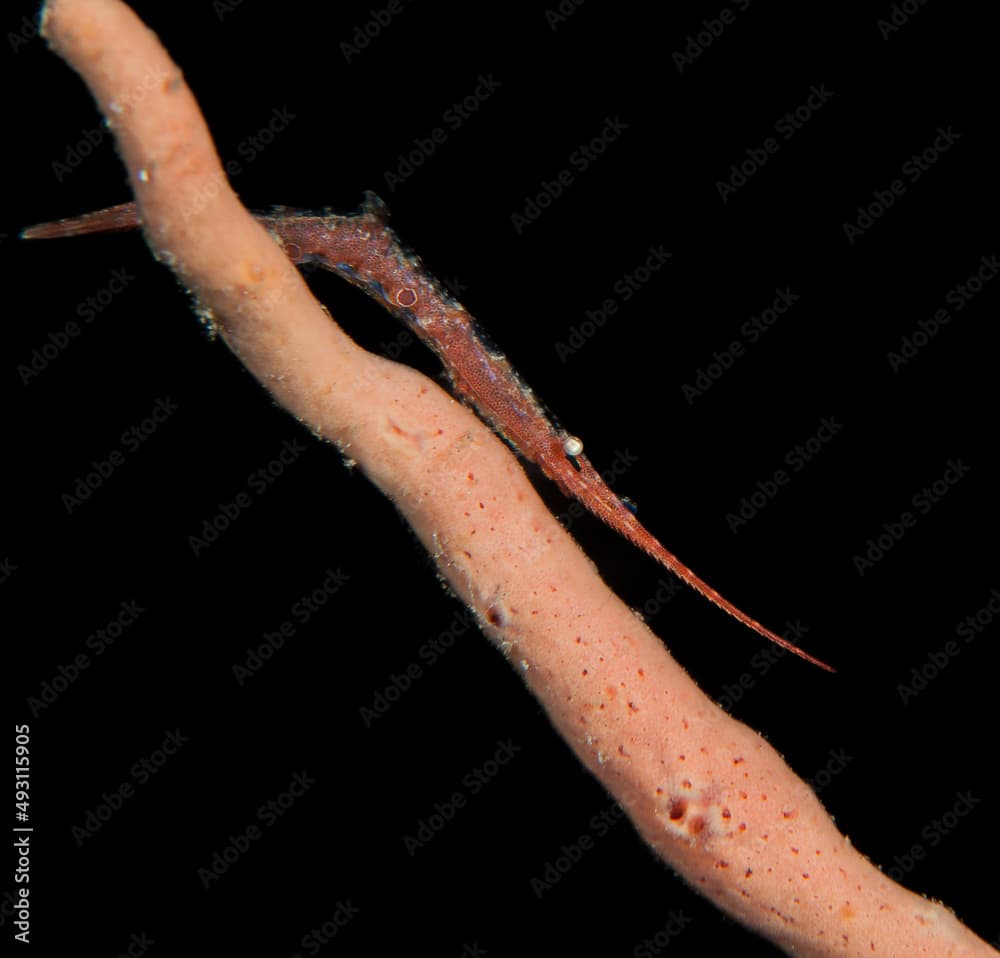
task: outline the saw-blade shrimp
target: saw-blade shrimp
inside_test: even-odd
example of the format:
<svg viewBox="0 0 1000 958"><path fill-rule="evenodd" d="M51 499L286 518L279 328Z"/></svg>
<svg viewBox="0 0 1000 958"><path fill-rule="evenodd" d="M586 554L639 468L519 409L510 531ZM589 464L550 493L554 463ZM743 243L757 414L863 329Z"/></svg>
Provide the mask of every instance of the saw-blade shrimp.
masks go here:
<svg viewBox="0 0 1000 958"><path fill-rule="evenodd" d="M583 441L558 427L503 354L486 342L471 315L429 274L417 256L403 245L389 226L386 205L371 191L357 214L319 214L286 209L254 214L296 265L319 264L363 290L401 320L438 355L458 396L469 404L524 458L536 464L561 490L732 617L771 642L831 673L835 669L773 632L727 600L675 556L639 522L631 506L615 494L583 453ZM128 203L76 217L33 226L21 232L24 239L42 239L138 228L140 222L136 203Z"/></svg>

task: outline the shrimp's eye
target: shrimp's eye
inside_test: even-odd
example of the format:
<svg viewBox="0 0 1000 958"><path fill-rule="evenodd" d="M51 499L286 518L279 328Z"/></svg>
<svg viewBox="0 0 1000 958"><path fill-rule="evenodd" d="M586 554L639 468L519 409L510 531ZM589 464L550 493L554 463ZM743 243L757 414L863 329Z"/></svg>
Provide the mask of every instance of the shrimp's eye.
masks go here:
<svg viewBox="0 0 1000 958"><path fill-rule="evenodd" d="M565 454L570 457L576 457L582 454L583 448L583 442L577 437L573 436L569 436L565 439L563 447Z"/></svg>

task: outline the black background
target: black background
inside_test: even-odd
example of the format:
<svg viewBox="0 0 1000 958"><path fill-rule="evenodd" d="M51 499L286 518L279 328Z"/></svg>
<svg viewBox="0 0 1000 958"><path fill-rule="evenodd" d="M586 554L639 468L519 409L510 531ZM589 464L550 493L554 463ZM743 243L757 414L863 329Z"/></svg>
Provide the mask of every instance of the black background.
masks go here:
<svg viewBox="0 0 1000 958"><path fill-rule="evenodd" d="M696 2L653 15L652 6L587 1L562 22L494 6L407 3L363 50L344 53L373 4L135 4L183 68L247 205L353 209L367 188L388 202L396 230L459 295L600 468L634 456L615 488L637 501L646 525L719 590L767 624L805 623L807 648L838 666L835 678L787 656L775 661L759 639L692 594L676 596L649 619L699 683L765 736L806 779L832 766L821 797L855 845L919 892L943 900L987 940L1000 934L984 864L998 849L995 767L996 623L966 645L955 629L998 589L993 322L1000 282L988 285L897 373L886 360L997 247L995 81L979 4L928 2L887 38L879 33L888 2L854 15L827 5L752 2L682 71L673 59L723 6ZM10 721L31 723L34 797L33 934L39 954L69 940L89 954L120 954L140 934L156 941L149 953L307 953L301 939L348 901L360 910L319 954L390 954L406 947L439 955L631 954L677 912L691 921L665 952L776 954L691 892L621 823L541 898L530 884L612 801L576 762L520 681L439 585L428 559L386 500L270 400L220 343L210 344L181 291L135 234L28 245L15 239L22 226L127 200L124 172L85 88L24 26L25 4L2 14L5 134L3 385L6 463L0 551ZM641 608L667 580L650 560L587 517L571 527L625 601ZM242 687L232 671L330 570L341 570L348 583ZM352 335L372 350L399 341L395 322L335 277L314 275L313 288ZM826 417L844 427L737 535L725 519ZM307 449L213 545L196 558L188 540L292 439ZM689 403L681 390L786 286L801 297L706 393ZM197 873L303 770L316 783L207 890ZM816 86L834 95L725 203L717 186ZM661 243L673 257L570 357L556 348ZM62 497L167 396L178 408L76 509ZM863 576L852 558L907 509L919 519ZM413 855L403 840L457 789L469 803ZM853 244L842 228L897 177L906 192ZM136 792L93 836L77 842L72 830L124 781ZM146 610L102 656L86 643L130 599ZM20 367L72 319L83 332L25 384ZM899 687L952 640L959 653L924 690L904 703ZM29 701L82 651L91 665L34 718ZM414 662L423 673L386 713L366 725L361 712ZM129 771L177 728L189 740L143 785ZM508 738L521 750L477 795L462 784ZM951 459L971 468L924 516L910 499L943 475ZM565 168L574 183L519 231L511 220ZM915 183L900 171L934 142L940 127L961 135ZM133 278L89 324L77 312L119 269ZM572 159L612 118L626 127L586 171ZM437 126L447 137L401 184L386 180ZM475 92L484 76L501 84L455 130L446 111ZM944 837L933 823L971 792L975 806ZM431 666L427 644L458 623L457 641ZM434 358L410 344L399 358L437 376ZM259 135L278 111L294 117L265 147ZM918 843L927 855L911 867L902 858ZM540 482L557 512L568 504Z"/></svg>

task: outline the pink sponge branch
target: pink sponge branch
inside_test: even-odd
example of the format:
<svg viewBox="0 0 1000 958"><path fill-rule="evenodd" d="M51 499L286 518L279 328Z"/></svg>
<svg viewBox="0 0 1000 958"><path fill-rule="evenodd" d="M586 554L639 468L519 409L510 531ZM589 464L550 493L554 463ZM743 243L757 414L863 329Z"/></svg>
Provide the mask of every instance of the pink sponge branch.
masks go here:
<svg viewBox="0 0 1000 958"><path fill-rule="evenodd" d="M569 745L622 805L646 841L694 887L734 917L793 955L982 956L997 954L939 903L923 899L889 880L840 834L816 797L759 735L727 715L702 693L654 636L599 578L591 562L545 508L509 450L472 413L419 373L367 353L350 340L312 296L281 249L243 207L229 186L197 105L179 70L154 36L120 0L51 0L45 9L44 32L54 49L84 77L113 129L138 202L148 244L193 293L232 350L283 406L351 457L407 518L453 588L523 677Z"/></svg>

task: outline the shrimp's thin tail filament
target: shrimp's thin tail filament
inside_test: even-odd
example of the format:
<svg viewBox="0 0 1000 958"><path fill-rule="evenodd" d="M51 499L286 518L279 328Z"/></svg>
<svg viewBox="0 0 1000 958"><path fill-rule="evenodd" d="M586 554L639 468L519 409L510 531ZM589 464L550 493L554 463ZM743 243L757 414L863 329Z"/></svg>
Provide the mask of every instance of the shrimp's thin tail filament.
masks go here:
<svg viewBox="0 0 1000 958"><path fill-rule="evenodd" d="M767 628L727 600L720 593L705 582L650 535L649 537L655 545L653 547L641 542L635 543L689 586L741 623L782 648L815 665L828 672L835 673L836 669L806 652L800 648Z"/></svg>
<svg viewBox="0 0 1000 958"><path fill-rule="evenodd" d="M645 528L635 515L608 486L590 462L583 456L575 457L576 466L570 466L557 477L552 476L566 492L576 498L598 517L704 597L735 619L769 641L828 672L835 673L836 669L805 651L764 626L725 598L682 562Z"/></svg>

